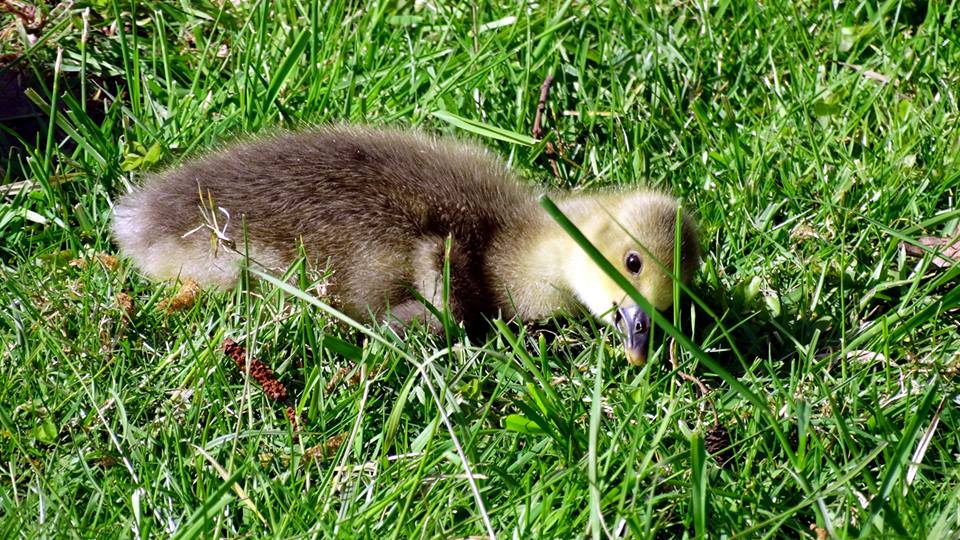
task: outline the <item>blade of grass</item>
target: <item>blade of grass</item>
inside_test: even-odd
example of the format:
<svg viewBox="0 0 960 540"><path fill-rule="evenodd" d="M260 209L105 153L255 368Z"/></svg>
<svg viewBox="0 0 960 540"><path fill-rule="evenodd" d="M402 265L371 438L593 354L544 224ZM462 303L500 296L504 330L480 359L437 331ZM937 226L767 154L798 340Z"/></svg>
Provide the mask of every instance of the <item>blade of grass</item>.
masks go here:
<svg viewBox="0 0 960 540"><path fill-rule="evenodd" d="M470 120L446 111L439 110L431 113L431 116L446 122L454 126L484 138L494 139L513 144L528 146L533 146L539 142L531 137L498 127L488 125L478 121Z"/></svg>
<svg viewBox="0 0 960 540"><path fill-rule="evenodd" d="M367 336L406 360L418 370L437 407L465 473L467 481L477 505L486 530L490 538L495 539L496 535L494 530L470 465L462 446L451 422L445 411L444 404L424 365L415 359L410 353L401 349L380 335L329 305L299 289L255 267L250 267L249 271L261 279L271 284L287 294L299 299L319 309L328 315Z"/></svg>
<svg viewBox="0 0 960 540"><path fill-rule="evenodd" d="M103 168L107 168L107 160L100 152L89 143L86 136L80 134L69 121L61 115L55 113L53 108L32 88L27 88L24 93L26 97L46 114L50 117L51 124L55 123L66 134L83 149ZM96 137L96 129L91 125L86 125L84 131L92 134L90 135ZM68 105L73 105L72 99L67 94L64 98Z"/></svg>
<svg viewBox="0 0 960 540"><path fill-rule="evenodd" d="M207 497L203 505L194 512L183 527L178 529L172 539L177 540L189 540L206 537L209 533L210 526L222 509L233 500L234 496L230 492L234 485L245 473L244 469L240 468L224 481L220 485L216 490Z"/></svg>
<svg viewBox="0 0 960 540"><path fill-rule="evenodd" d="M699 432L694 432L690 438L691 495L691 505L694 528L696 538L702 539L707 537L708 489L708 480L706 472L706 452L703 435Z"/></svg>
<svg viewBox="0 0 960 540"><path fill-rule="evenodd" d="M596 370L591 401L588 448L587 458L588 462L588 477L590 489L590 527L593 540L598 540L603 536L608 538L612 536L606 528L603 518L598 471L598 440L600 428L603 396L602 392L604 348L597 348L597 357Z"/></svg>
<svg viewBox="0 0 960 540"><path fill-rule="evenodd" d="M913 415L908 426L903 432L890 460L887 464L879 490L874 496L868 508L869 512L860 531L859 538L866 538L871 536L874 522L878 517L895 484L901 477L901 471L905 466L909 459L910 452L922 424L927 418L939 388L939 381L935 380L924 395L919 405Z"/></svg>
<svg viewBox="0 0 960 540"><path fill-rule="evenodd" d="M272 75L266 93L262 102L264 105L263 113L266 114L268 108L274 105L282 87L293 70L294 66L300 61L303 52L309 42L311 36L309 32L302 32L291 47L287 55L277 69Z"/></svg>

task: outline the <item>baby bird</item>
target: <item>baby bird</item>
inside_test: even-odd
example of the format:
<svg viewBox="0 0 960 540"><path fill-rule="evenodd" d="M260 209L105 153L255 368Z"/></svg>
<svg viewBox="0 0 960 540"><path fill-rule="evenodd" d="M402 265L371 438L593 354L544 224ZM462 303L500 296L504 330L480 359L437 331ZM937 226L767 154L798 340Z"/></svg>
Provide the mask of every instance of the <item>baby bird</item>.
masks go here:
<svg viewBox="0 0 960 540"><path fill-rule="evenodd" d="M304 252L312 266L331 270L327 289L337 308L360 320L384 319L396 324L437 324L418 297L442 308L444 264L449 264L448 309L470 334L486 328L488 319L499 317L535 320L583 305L596 317L621 329L629 362L643 363L648 345L650 319L537 204L538 190L522 184L500 161L476 145L383 128L338 126L241 142L146 179L142 187L122 197L115 206L112 228L116 243L141 271L155 279L191 278L207 288L231 288L245 263L281 273ZM614 263L656 309L666 309L672 304L672 278L663 268L673 269L677 199L652 191L615 191L580 195L552 194L559 206L610 262ZM684 212L681 231L680 278L688 282L699 263L699 245L694 221Z"/></svg>

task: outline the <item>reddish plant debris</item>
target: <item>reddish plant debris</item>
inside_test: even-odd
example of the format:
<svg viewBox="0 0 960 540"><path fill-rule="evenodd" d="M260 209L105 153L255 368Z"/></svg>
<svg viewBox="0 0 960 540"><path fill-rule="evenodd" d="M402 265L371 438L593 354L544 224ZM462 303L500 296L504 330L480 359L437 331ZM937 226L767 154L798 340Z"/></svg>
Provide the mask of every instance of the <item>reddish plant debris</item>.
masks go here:
<svg viewBox="0 0 960 540"><path fill-rule="evenodd" d="M928 249L924 249L911 243L901 242L901 246L907 255L914 257L921 258L929 251L933 250L936 254L931 261L932 265L937 268L948 268L960 262L960 238L949 238L924 236L917 239L917 242Z"/></svg>
<svg viewBox="0 0 960 540"><path fill-rule="evenodd" d="M295 410L293 406L287 406L285 410L285 415L292 425L295 431L299 431L300 417L298 417Z"/></svg>
<svg viewBox="0 0 960 540"><path fill-rule="evenodd" d="M251 357L249 361L249 375L261 385L265 394L274 401L282 403L286 403L289 396L286 388L276 377L272 370L260 361ZM228 338L224 340L223 347L224 352L230 357L242 372L246 372L247 364L247 355L244 347L236 343L231 339Z"/></svg>
<svg viewBox="0 0 960 540"><path fill-rule="evenodd" d="M292 428L293 433L292 437L294 442L299 442L299 434L302 430L302 427L306 420L306 418L302 415L297 415L294 406L288 405L285 410L285 415L290 423Z"/></svg>
<svg viewBox="0 0 960 540"><path fill-rule="evenodd" d="M307 422L304 415L297 415L295 408L291 403L290 393L282 382L278 380L273 371L262 362L250 356L249 363L249 375L258 382L267 396L274 401L286 405L284 413L291 425L293 433L293 442L299 442L299 434L303 430L302 426ZM228 337L223 343L223 349L226 355L232 359L242 373L246 373L247 365L247 352L245 348Z"/></svg>

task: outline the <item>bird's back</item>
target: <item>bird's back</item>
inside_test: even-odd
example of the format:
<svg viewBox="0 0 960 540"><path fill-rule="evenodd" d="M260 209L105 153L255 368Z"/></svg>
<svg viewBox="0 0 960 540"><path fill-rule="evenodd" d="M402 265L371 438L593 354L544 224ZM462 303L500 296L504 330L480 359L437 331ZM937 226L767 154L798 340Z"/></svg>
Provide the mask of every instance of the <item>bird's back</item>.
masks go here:
<svg viewBox="0 0 960 540"><path fill-rule="evenodd" d="M387 287L400 288L419 240L451 236L460 247L459 255L468 259L483 253L498 232L522 222L535 210L532 193L519 184L499 161L477 146L406 132L358 127L330 127L301 133L287 133L237 144L146 179L142 188L122 198L115 208L114 234L122 250L147 273L163 279L187 274L204 284L229 285L235 278L235 261L211 253L212 239L280 270L295 258L301 242L311 259L330 262L335 272L347 275L356 285L380 278L383 290L368 285L363 294L395 296Z"/></svg>

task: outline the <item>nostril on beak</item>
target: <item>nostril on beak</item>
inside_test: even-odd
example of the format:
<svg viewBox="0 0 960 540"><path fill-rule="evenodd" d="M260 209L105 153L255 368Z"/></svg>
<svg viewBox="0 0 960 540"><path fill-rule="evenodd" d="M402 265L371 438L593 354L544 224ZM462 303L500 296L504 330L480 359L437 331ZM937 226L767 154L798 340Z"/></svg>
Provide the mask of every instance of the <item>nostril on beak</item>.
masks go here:
<svg viewBox="0 0 960 540"><path fill-rule="evenodd" d="M636 321L635 328L635 333L639 334L640 333L644 332L645 328L644 321L639 319Z"/></svg>

